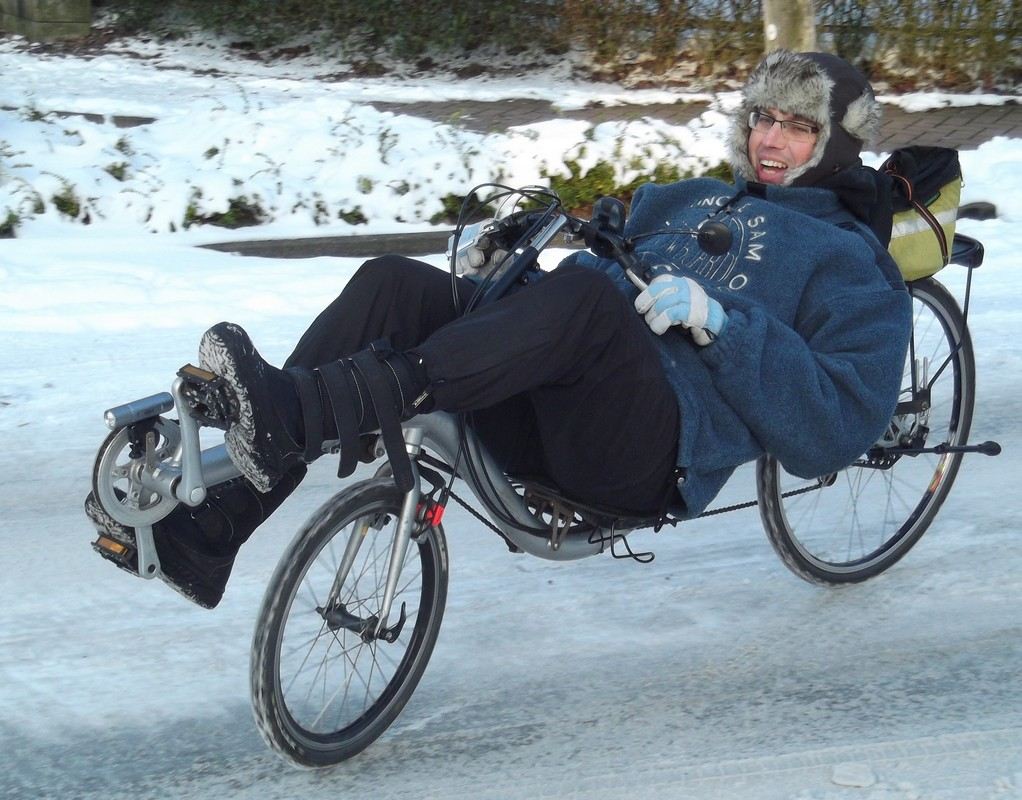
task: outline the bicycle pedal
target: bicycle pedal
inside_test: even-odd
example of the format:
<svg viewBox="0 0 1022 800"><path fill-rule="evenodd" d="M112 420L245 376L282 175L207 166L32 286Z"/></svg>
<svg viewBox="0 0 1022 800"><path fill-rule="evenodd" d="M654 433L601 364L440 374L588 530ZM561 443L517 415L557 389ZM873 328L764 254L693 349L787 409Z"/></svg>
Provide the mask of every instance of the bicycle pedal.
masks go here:
<svg viewBox="0 0 1022 800"><path fill-rule="evenodd" d="M231 421L236 418L236 402L230 389L225 380L214 373L189 363L181 367L177 374L183 381L182 392L190 415L202 425L226 430Z"/></svg>
<svg viewBox="0 0 1022 800"><path fill-rule="evenodd" d="M178 375L188 381L199 383L211 383L217 380L218 376L212 372L196 366L188 362L179 369Z"/></svg>
<svg viewBox="0 0 1022 800"><path fill-rule="evenodd" d="M138 561L136 549L133 545L101 533L91 547L100 555L120 568L138 576Z"/></svg>

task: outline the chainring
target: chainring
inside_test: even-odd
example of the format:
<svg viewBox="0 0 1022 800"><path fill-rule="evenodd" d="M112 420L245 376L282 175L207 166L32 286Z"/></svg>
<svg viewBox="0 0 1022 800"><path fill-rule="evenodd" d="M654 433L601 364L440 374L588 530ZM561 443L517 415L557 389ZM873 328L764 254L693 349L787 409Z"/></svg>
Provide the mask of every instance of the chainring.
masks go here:
<svg viewBox="0 0 1022 800"><path fill-rule="evenodd" d="M150 526L166 517L177 505L179 501L166 498L142 485L140 475L148 458L152 458L154 463L181 459L181 435L177 421L157 417L152 426L153 441L147 444L149 451L132 457L133 446L131 426L118 429L110 434L99 448L93 469L93 491L96 498L112 518L129 527Z"/></svg>

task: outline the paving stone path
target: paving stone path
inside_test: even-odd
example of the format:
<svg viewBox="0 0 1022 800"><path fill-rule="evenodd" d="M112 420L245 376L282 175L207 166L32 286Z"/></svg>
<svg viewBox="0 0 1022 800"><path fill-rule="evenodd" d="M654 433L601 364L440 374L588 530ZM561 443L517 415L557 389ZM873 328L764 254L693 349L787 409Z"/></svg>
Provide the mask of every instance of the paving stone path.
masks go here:
<svg viewBox="0 0 1022 800"><path fill-rule="evenodd" d="M584 119L595 123L646 117L658 118L676 124L685 124L706 110L706 104L687 103L602 107L557 112L549 102L534 100L508 100L492 102L475 101L395 104L372 103L377 109L442 121L456 120L470 130L485 132L503 130L511 126L532 123L555 118ZM914 144L970 149L1000 135L1022 138L1022 105L1013 103L999 106L973 106L932 110L911 113L890 105L884 105L884 118L879 141L875 143L874 149L885 151L898 147Z"/></svg>
<svg viewBox="0 0 1022 800"><path fill-rule="evenodd" d="M455 101L400 103L370 103L375 109L421 117L438 122L456 121L469 130L486 133L556 118L583 119L596 124L607 121L637 119L648 116L681 125L697 117L708 107L700 103L685 103L613 106L559 111L548 101L516 99L501 101ZM999 106L982 105L907 112L896 106L885 105L881 134L873 149L884 151L913 144L972 149L997 136L1022 137L1022 104L1010 102ZM153 118L111 116L109 120L119 127L128 128L151 123ZM100 114L70 114L57 112L63 116L82 116L101 123L106 118Z"/></svg>

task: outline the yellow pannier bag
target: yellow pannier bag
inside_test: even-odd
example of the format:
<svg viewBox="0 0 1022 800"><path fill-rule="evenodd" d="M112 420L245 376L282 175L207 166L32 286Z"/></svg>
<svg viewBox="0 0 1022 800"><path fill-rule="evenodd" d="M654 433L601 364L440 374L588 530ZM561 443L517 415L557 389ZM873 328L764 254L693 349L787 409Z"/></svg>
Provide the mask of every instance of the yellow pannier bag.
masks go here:
<svg viewBox="0 0 1022 800"><path fill-rule="evenodd" d="M906 282L931 275L949 264L962 185L962 180L957 151L946 148L914 146L895 150L879 170L891 177L892 183L893 224L889 249Z"/></svg>

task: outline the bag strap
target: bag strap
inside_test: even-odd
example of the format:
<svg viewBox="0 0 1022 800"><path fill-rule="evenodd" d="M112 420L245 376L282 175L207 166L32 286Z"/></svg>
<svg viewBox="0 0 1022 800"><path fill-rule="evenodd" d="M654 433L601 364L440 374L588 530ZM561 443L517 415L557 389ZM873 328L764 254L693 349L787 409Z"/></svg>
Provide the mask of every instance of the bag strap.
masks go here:
<svg viewBox="0 0 1022 800"><path fill-rule="evenodd" d="M888 170L887 174L903 184L905 198L931 229L937 239L941 253L943 266L947 266L950 261L950 254L946 235L943 227L926 205L915 197L913 184L909 179L893 170Z"/></svg>

